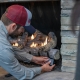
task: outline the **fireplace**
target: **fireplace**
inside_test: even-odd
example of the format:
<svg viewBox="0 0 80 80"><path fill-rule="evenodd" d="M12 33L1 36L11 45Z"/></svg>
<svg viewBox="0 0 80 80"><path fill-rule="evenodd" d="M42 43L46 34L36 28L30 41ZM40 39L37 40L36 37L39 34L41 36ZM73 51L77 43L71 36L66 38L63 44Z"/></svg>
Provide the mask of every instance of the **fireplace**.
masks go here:
<svg viewBox="0 0 80 80"><path fill-rule="evenodd" d="M0 17L2 15L7 7L13 4L19 4L24 6L30 10L32 12L33 16L31 22L32 25L38 30L42 33L46 35L50 34L48 33L50 32L54 32L57 38L57 44L55 48L53 49L59 49L60 51L61 45L61 40L60 33L61 31L60 30L61 26L60 21L60 14L61 10L60 5L60 0L52 0L54 1L50 0L44 0L40 1L34 0L35 1L31 0L33 1L29 0L31 1L27 0L29 1L25 0L27 1L22 1L16 2L18 1L8 2L4 2L3 4L3 1L0 5L1 6L0 13ZM55 62L58 67L57 69L59 69L60 71L61 67L61 56L60 59L55 61ZM32 35L30 34L29 34L30 36Z"/></svg>

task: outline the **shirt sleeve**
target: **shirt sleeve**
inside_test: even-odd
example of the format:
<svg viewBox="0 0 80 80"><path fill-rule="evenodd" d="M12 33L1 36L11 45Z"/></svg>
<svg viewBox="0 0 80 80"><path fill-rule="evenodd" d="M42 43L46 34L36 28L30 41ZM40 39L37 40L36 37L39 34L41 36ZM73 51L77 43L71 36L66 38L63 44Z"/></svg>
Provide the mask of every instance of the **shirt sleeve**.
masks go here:
<svg viewBox="0 0 80 80"><path fill-rule="evenodd" d="M13 47L14 53L15 53L15 57L19 60L30 63L32 59L33 55L32 55L28 53L27 53L25 49L21 49L21 50L17 48ZM11 43L12 42L16 41L16 39L12 39L9 35L8 39Z"/></svg>
<svg viewBox="0 0 80 80"><path fill-rule="evenodd" d="M8 49L5 49L1 51L0 54L0 66L2 67L16 78L19 80L24 80L31 79L35 76L41 73L41 67L33 68L28 68L20 64L16 58L15 59L14 52L12 50Z"/></svg>
<svg viewBox="0 0 80 80"><path fill-rule="evenodd" d="M28 53L27 53L25 49L21 50L19 48L19 50L15 48L12 49L14 49L15 57L19 60L30 63L32 59L33 55L32 55Z"/></svg>

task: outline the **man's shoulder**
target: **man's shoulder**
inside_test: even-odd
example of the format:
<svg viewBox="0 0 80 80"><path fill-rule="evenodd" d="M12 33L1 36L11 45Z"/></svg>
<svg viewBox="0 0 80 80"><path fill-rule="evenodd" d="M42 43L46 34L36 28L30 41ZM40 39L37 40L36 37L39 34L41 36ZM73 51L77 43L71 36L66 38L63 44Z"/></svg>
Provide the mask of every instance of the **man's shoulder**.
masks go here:
<svg viewBox="0 0 80 80"><path fill-rule="evenodd" d="M7 38L0 36L0 51L7 48L11 48L12 50L12 47L8 40L7 39Z"/></svg>

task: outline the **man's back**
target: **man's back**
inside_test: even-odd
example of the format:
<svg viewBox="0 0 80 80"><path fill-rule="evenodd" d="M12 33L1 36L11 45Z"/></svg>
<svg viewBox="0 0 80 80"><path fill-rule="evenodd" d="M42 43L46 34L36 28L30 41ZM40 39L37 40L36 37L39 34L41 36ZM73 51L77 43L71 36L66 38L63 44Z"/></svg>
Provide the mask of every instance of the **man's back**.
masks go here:
<svg viewBox="0 0 80 80"><path fill-rule="evenodd" d="M0 23L0 51L7 48L11 48L12 50L12 47L7 38L8 37L8 33L6 29L6 28L2 22L1 20Z"/></svg>

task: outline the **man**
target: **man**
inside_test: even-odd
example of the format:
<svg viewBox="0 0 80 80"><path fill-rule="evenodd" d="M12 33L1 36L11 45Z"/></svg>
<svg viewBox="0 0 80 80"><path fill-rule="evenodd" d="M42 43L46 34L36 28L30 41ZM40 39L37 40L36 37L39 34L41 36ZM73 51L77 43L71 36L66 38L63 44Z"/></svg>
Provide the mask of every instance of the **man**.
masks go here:
<svg viewBox="0 0 80 80"><path fill-rule="evenodd" d="M20 64L16 58L15 57L15 52L14 52L12 47L8 40L8 35L16 35L18 30L19 30L20 27L25 26L27 18L27 14L25 8L23 6L17 5L13 5L9 7L8 8L2 16L1 18L0 25L0 66L2 67L16 78L19 80L25 80L23 79L27 80L25 79L31 79L35 76L41 73L41 72L50 71L54 68L55 65L49 66L50 62L47 63L40 67L32 68L28 68ZM45 62L49 59L48 58L44 58L46 57L40 59L41 58L37 58L34 56L29 57L32 59L30 60L36 63L39 63L40 61L41 65L43 61L43 63ZM42 61L40 60L42 59Z"/></svg>
<svg viewBox="0 0 80 80"><path fill-rule="evenodd" d="M33 34L37 31L36 30L31 24L32 14L27 8L25 8L28 16L27 19L25 26L24 25L25 31L26 31L31 34Z"/></svg>

